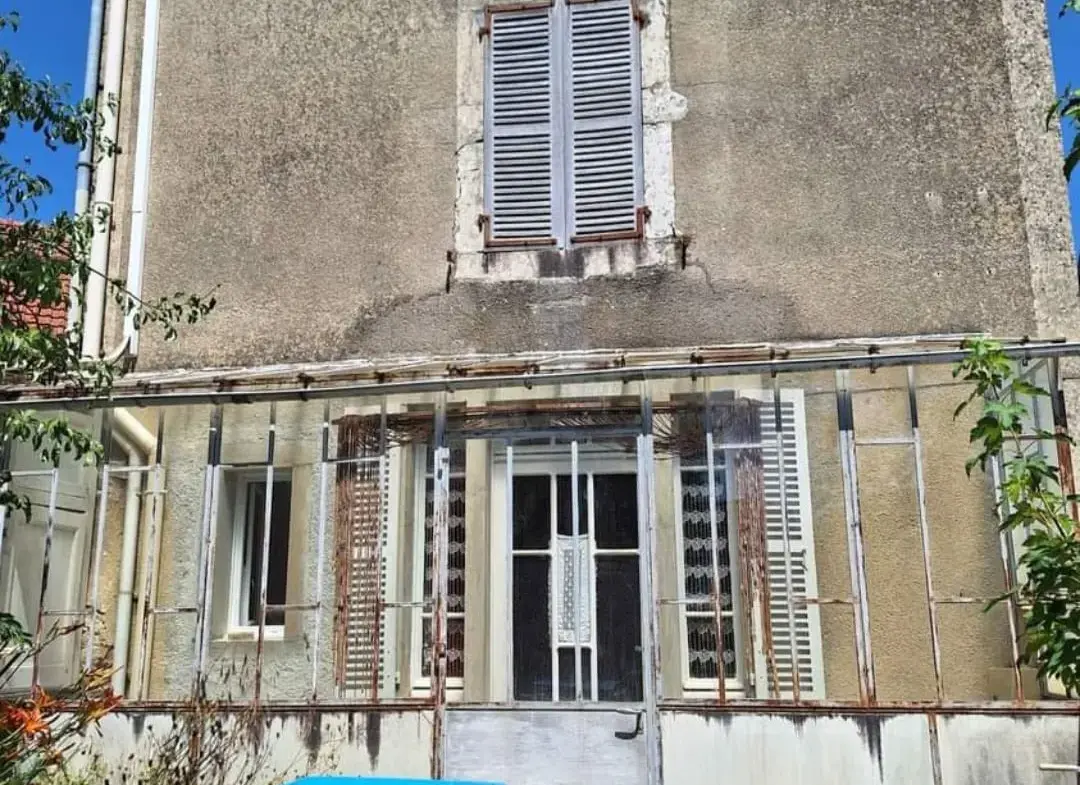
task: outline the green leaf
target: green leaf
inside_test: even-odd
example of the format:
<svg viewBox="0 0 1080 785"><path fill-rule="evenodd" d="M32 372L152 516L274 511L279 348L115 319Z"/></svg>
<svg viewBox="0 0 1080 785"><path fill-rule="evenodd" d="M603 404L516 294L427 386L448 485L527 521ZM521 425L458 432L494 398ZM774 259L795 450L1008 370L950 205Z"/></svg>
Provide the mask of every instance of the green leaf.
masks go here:
<svg viewBox="0 0 1080 785"><path fill-rule="evenodd" d="M1063 167L1063 172L1066 179L1070 179L1073 171L1080 161L1080 138L1075 138L1071 149L1066 157L1065 163Z"/></svg>

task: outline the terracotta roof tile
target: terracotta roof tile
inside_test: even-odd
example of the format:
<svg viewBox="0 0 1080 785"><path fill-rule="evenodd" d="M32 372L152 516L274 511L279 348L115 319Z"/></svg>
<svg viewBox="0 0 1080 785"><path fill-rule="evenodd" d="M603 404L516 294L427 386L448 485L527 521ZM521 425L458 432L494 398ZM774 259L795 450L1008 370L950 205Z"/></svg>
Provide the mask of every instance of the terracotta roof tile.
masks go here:
<svg viewBox="0 0 1080 785"><path fill-rule="evenodd" d="M18 303L12 297L5 295L4 302L6 308L19 316L22 320L26 327L52 331L56 334L61 334L65 332L67 327L67 312L63 306L42 307L37 301ZM20 226L21 222L7 218L0 218L0 232L5 227ZM68 278L64 275L63 284L65 293L67 292Z"/></svg>

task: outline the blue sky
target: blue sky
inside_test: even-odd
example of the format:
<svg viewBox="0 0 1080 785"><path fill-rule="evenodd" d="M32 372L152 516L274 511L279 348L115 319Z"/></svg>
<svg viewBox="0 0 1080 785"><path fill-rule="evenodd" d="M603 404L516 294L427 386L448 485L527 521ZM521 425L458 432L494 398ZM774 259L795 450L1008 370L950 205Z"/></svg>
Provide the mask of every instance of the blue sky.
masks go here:
<svg viewBox="0 0 1080 785"><path fill-rule="evenodd" d="M0 32L0 48L8 50L33 78L49 77L55 84L70 84L72 100L82 99L89 18L90 0L0 0L0 11L17 11L21 17L18 33ZM55 152L48 150L30 130L11 132L4 144L3 155L10 160L20 160L29 155L33 171L46 177L53 183L54 193L40 201L37 217L46 219L61 211L73 211L77 149L63 146Z"/></svg>
<svg viewBox="0 0 1080 785"><path fill-rule="evenodd" d="M56 83L66 83L72 86L72 98L81 98L90 0L0 0L0 9L18 10L23 21L17 34L3 34L0 47L9 49L34 77L48 76ZM15 132L8 137L3 153L11 160L30 155L36 170L52 180L55 192L40 203L39 217L48 218L62 210L70 211L73 207L76 151L68 148L53 153L36 143L32 134ZM1070 84L1080 87L1080 14L1071 14L1059 19L1058 12L1062 0L1048 0L1052 48L1054 53L1056 73L1059 88ZM1074 237L1080 236L1080 175L1071 186Z"/></svg>
<svg viewBox="0 0 1080 785"><path fill-rule="evenodd" d="M1051 45L1054 56L1056 78L1059 88L1063 89L1068 85L1080 87L1080 13L1071 13L1061 17L1058 12L1062 0L1050 0L1050 23ZM1073 229L1073 238L1080 238L1080 173L1074 175L1070 184L1070 199L1072 207ZM1080 242L1074 241L1074 245L1080 252ZM1071 143L1071 138L1066 138L1065 144Z"/></svg>

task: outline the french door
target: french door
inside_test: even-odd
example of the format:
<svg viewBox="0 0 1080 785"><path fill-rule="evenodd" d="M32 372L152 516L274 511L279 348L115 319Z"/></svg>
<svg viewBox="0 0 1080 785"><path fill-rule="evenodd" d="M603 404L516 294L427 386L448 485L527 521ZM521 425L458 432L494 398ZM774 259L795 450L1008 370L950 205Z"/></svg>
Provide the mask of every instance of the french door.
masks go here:
<svg viewBox="0 0 1080 785"><path fill-rule="evenodd" d="M511 674L513 698L522 701L642 701L641 606L636 463L633 458L613 452L572 456L569 444L564 451L542 455L516 454L513 461L510 538ZM578 470L576 483L571 468L576 462Z"/></svg>

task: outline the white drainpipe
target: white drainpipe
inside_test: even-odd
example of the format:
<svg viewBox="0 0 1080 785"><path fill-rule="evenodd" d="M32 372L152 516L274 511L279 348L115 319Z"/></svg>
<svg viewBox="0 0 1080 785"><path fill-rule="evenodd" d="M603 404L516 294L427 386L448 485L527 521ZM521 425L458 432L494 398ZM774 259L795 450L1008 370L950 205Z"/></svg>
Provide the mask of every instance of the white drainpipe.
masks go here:
<svg viewBox="0 0 1080 785"><path fill-rule="evenodd" d="M133 598L139 537L139 521L140 499L143 480L143 472L129 472L126 476L127 485L125 502L114 645L114 672L112 676L112 689L118 695L124 695L130 644L130 635L133 612ZM112 414L118 441L127 453L129 467L142 465L144 458L148 464L156 452L156 440L147 428L125 409L115 409ZM148 530L151 511L150 505L145 505L143 511L144 529Z"/></svg>
<svg viewBox="0 0 1080 785"><path fill-rule="evenodd" d="M146 241L146 224L149 196L153 122L156 86L160 0L146 0L138 107L131 216L131 228L127 269L127 291L136 298L142 298L143 275ZM122 342L115 351L127 350L129 357L134 358L138 355L140 330L136 329L133 312L125 316Z"/></svg>
<svg viewBox="0 0 1080 785"><path fill-rule="evenodd" d="M96 358L100 355L104 320L106 289L105 280L108 270L108 255L111 230L111 218L99 225L96 219L96 210L103 205L112 209L115 177L115 155L107 155L100 160L95 173L93 202L90 208L94 213L94 234L92 239L89 264L90 271L84 296L82 353L84 357ZM127 7L127 0L110 0L107 28L107 44L102 89L105 100L119 96L121 84ZM118 113L116 109L104 108L101 132L102 138L115 142L117 137Z"/></svg>
<svg viewBox="0 0 1080 785"><path fill-rule="evenodd" d="M104 10L104 0L92 0L84 81L84 100L88 100L95 111L98 107L98 91ZM91 137L79 152L76 176L76 192L74 213L77 217L85 214L89 206L91 177L97 136L91 133ZM81 317L81 294L78 281L71 281L70 300L68 319L68 330L74 329Z"/></svg>

